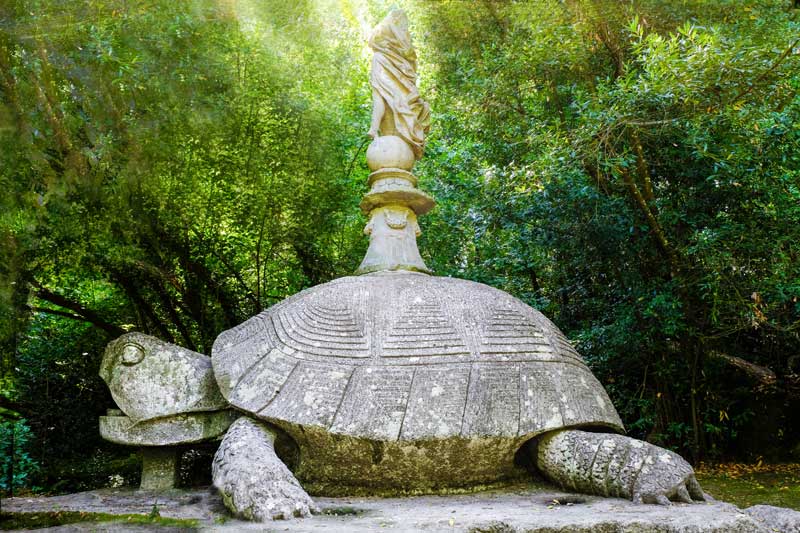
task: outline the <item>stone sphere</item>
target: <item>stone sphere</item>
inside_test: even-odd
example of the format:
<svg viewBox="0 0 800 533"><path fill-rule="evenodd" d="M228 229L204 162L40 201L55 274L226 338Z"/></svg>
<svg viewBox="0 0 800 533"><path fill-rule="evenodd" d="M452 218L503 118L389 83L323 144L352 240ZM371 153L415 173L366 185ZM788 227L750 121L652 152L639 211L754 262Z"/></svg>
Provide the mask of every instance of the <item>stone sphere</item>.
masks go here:
<svg viewBox="0 0 800 533"><path fill-rule="evenodd" d="M374 139L368 147L366 155L369 168L374 171L384 168L397 168L410 171L415 162L414 154L411 148L404 140L397 136L381 136Z"/></svg>

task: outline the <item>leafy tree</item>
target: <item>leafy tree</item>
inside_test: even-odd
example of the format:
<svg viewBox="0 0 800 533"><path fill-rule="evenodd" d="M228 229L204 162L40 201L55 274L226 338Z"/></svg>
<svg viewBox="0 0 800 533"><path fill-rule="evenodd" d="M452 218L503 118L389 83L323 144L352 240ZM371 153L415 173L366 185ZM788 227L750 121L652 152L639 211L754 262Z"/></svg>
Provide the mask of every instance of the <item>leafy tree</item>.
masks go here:
<svg viewBox="0 0 800 533"><path fill-rule="evenodd" d="M55 457L61 442L74 452L95 428L96 416L112 403L96 375L103 343L129 329L144 331L206 353L217 334L304 287L326 281L351 269L365 246L360 234L362 221L354 211L367 169L349 165L361 141L360 126L366 114L366 86L341 80L365 78L366 58L352 54L353 26L332 20L313 3L277 3L251 8L213 3L86 1L67 3L6 2L0 12L0 87L2 91L0 184L4 188L2 221L2 304L3 406L29 415L45 455ZM86 396L71 396L91 406L88 411L69 401L55 409L39 410L42 390L55 371L60 379L88 380ZM78 334L70 322L93 325L95 335ZM68 426L77 429L63 441L55 436Z"/></svg>
<svg viewBox="0 0 800 533"><path fill-rule="evenodd" d="M701 456L791 447L800 433L800 415L785 406L800 397L799 155L798 12L788 0L662 2L653 0L405 1L419 53L421 92L431 103L435 118L425 155L415 171L439 205L422 223L421 253L437 273L474 279L507 290L542 310L569 334L610 392L632 434ZM78 481L70 460L92 454L94 464L124 452L100 441L94 423L112 402L96 371L106 341L133 328L207 354L217 334L301 289L352 272L365 250L364 219L355 209L369 173L362 157L369 112L367 32L395 2L380 0L252 2L82 0L66 3L10 0L0 5L0 280L0 414L25 415L32 433L30 449L46 487L68 478L64 490L102 482L102 467ZM766 436L743 449L741 434Z"/></svg>
<svg viewBox="0 0 800 533"><path fill-rule="evenodd" d="M438 57L434 109L444 110L433 149L437 155L425 168L440 201L467 204L470 209L442 208L436 226L452 254L440 256L439 269L500 285L540 306L579 342L579 348L605 380L632 429L670 445L690 448L695 458L730 443L753 401L741 402L715 380L737 369L752 379L751 395L774 386L795 399L797 378L789 361L798 348L797 263L797 155L798 71L796 14L777 2L734 3L739 17L730 16L734 4L633 2L485 3L478 7L451 2L429 13L428 54ZM782 428L798 427L784 416Z"/></svg>

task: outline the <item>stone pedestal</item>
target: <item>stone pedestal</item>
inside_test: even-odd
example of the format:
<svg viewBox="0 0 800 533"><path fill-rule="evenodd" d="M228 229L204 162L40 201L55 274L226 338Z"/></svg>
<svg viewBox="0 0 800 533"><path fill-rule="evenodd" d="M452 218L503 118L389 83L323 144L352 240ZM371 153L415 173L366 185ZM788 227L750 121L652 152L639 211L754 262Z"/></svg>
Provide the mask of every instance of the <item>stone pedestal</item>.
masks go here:
<svg viewBox="0 0 800 533"><path fill-rule="evenodd" d="M100 417L99 424L101 436L108 441L124 445L140 447L143 463L140 488L144 490L158 491L175 488L177 480L179 457L181 445L193 444L218 439L238 416L234 411L228 410L180 414L170 417L136 423L117 409L109 409L106 416Z"/></svg>
<svg viewBox="0 0 800 533"><path fill-rule="evenodd" d="M374 171L370 174L368 182L370 190L361 201L360 209L370 218L364 232L370 236L369 249L355 274L366 274L374 272L400 270L431 273L419 253L416 240L421 231L416 218L429 212L435 205L433 198L417 188L417 179L410 171L415 160L411 149L400 137L384 136L376 139L370 146L367 153L368 166Z"/></svg>
<svg viewBox="0 0 800 533"><path fill-rule="evenodd" d="M178 477L178 470L180 455L178 447L142 447L140 451L143 463L140 488L143 490L160 491L171 489L177 487Z"/></svg>

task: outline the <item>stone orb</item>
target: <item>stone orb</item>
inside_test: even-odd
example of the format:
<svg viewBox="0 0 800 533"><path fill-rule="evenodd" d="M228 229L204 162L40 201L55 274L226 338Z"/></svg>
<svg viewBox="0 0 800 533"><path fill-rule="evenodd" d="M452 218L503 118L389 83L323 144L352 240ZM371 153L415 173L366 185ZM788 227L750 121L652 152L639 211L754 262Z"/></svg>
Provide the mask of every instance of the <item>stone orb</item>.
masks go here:
<svg viewBox="0 0 800 533"><path fill-rule="evenodd" d="M403 170L410 171L415 162L414 154L410 146L401 138L397 136L381 136L374 139L369 146L366 153L367 161L370 170L374 171L384 168L398 168Z"/></svg>

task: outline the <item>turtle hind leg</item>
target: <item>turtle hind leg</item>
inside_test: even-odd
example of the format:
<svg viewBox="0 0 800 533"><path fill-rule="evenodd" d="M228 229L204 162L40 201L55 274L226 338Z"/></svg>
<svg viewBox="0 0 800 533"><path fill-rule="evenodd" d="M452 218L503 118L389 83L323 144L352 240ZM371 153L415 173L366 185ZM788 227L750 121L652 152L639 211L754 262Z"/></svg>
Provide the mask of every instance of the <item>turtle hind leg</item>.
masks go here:
<svg viewBox="0 0 800 533"><path fill-rule="evenodd" d="M267 425L247 417L241 417L231 425L222 441L213 461L212 472L214 485L221 493L224 503L234 514L250 520L264 521L274 519L285 519L310 516L312 511L317 511L317 507L287 467L276 455L274 447L276 432Z"/></svg>
<svg viewBox="0 0 800 533"><path fill-rule="evenodd" d="M586 493L631 499L635 502L668 505L672 501L687 503L695 501L707 501L708 497L703 491L696 479L692 467L677 454L657 446L622 435L588 432L570 429L552 431L540 437L537 443L535 460L538 468L547 477L563 487Z"/></svg>

